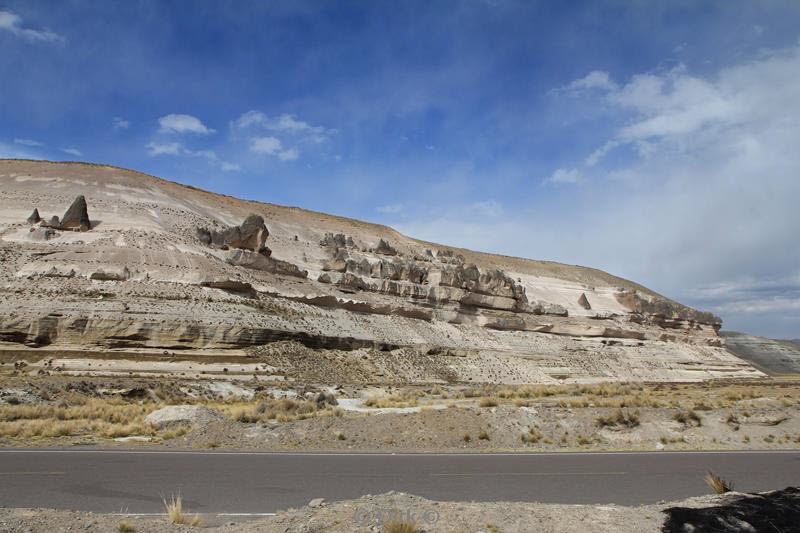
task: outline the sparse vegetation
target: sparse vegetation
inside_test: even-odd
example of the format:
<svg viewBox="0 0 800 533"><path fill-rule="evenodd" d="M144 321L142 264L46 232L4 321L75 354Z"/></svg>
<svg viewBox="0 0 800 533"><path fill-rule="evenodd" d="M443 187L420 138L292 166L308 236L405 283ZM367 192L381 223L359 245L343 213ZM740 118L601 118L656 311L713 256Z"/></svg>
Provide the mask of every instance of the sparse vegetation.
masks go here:
<svg viewBox="0 0 800 533"><path fill-rule="evenodd" d="M685 411L680 411L674 414L672 418L686 427L691 426L702 426L702 419L695 411L690 409Z"/></svg>
<svg viewBox="0 0 800 533"><path fill-rule="evenodd" d="M612 415L605 417L601 416L596 419L596 425L601 428L606 427L620 427L631 428L639 426L639 412L631 412L626 410L619 409Z"/></svg>
<svg viewBox="0 0 800 533"><path fill-rule="evenodd" d="M118 533L134 533L135 529L133 525L128 519L121 521L118 525L117 529Z"/></svg>
<svg viewBox="0 0 800 533"><path fill-rule="evenodd" d="M383 526L385 533L418 533L420 530L417 528L415 523L406 519L399 519L386 522Z"/></svg>
<svg viewBox="0 0 800 533"><path fill-rule="evenodd" d="M176 497L173 493L168 501L165 497L162 497L162 501L164 506L168 521L173 524L180 525L189 525L195 527L202 525L202 519L197 515L190 517L183 512L182 505L182 498L179 493Z"/></svg>
<svg viewBox="0 0 800 533"><path fill-rule="evenodd" d="M733 490L733 483L732 483L721 478L709 470L705 478L706 484L717 494L723 494L729 492Z"/></svg>
<svg viewBox="0 0 800 533"><path fill-rule="evenodd" d="M478 435L478 439L481 440L490 440L490 437L487 431L485 430L481 430Z"/></svg>
<svg viewBox="0 0 800 533"><path fill-rule="evenodd" d="M497 398L491 397L482 397L479 402L479 406L483 408L491 407L495 407L499 404Z"/></svg>

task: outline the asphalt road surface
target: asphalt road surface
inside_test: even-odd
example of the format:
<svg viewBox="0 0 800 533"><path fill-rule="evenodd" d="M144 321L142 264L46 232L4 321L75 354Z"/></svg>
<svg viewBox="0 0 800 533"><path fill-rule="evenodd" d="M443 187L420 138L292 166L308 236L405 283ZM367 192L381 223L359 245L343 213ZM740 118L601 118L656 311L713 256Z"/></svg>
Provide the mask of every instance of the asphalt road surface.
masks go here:
<svg viewBox="0 0 800 533"><path fill-rule="evenodd" d="M707 469L735 482L737 491L770 490L800 485L800 452L707 452L492 454L298 454L211 451L207 452L61 450L0 450L0 507L42 507L105 512L153 513L162 512L161 496L181 492L186 510L203 513L268 513L291 507L299 507L318 497L339 500L396 490L438 500L519 501L637 504L669 500L709 493L703 479Z"/></svg>

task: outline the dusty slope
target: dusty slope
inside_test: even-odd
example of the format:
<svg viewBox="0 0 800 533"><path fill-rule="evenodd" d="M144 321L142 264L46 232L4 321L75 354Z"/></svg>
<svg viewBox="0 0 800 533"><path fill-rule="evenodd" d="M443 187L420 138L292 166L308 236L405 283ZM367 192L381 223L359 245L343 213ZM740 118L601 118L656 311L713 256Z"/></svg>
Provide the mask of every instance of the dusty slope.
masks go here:
<svg viewBox="0 0 800 533"><path fill-rule="evenodd" d="M735 332L723 331L720 335L724 338L727 347L731 352L769 374L778 376L785 375L795 375L800 374L800 341L796 341L772 339Z"/></svg>
<svg viewBox="0 0 800 533"><path fill-rule="evenodd" d="M560 380L596 381L612 379L683 380L762 375L757 370L725 351L717 334L720 319L672 302L638 285L594 269L471 252L414 240L386 227L299 209L234 199L114 167L83 164L1 160L0 165L0 339L7 361L21 353L30 361L46 360L65 351L128 360L137 352L137 371L145 371L154 358L179 353L183 359L206 355L243 356L275 341L297 341L308 348L272 368L239 368L240 372L286 376L315 360L318 348L350 352L378 382L388 374L370 366L376 357L399 362L408 381L550 382ZM48 223L53 215L61 217L77 195L85 196L92 229L73 232ZM269 231L239 241L228 237L247 233L245 226L235 230L251 213L262 217ZM123 362L107 368L106 372L127 372L133 363ZM77 357L60 363L61 369L88 364ZM45 222L26 221L35 207Z"/></svg>

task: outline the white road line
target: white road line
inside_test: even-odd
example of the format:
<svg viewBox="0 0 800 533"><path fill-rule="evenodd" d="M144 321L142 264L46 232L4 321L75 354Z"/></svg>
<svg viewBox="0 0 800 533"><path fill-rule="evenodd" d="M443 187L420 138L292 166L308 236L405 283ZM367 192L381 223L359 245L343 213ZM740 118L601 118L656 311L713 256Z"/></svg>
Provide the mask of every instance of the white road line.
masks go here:
<svg viewBox="0 0 800 533"><path fill-rule="evenodd" d="M231 517L240 516L276 516L276 513L201 513L196 514L205 515L210 515ZM112 516L129 516L133 517L152 516L166 516L166 513L135 513L129 512L127 513L108 513Z"/></svg>
<svg viewBox="0 0 800 533"><path fill-rule="evenodd" d="M568 476L575 475L579 476L596 475L627 475L627 472L521 472L507 473L498 472L494 473L435 473L429 474L430 476L445 477L454 476L467 477L504 476L502 477L511 476Z"/></svg>
<svg viewBox="0 0 800 533"><path fill-rule="evenodd" d="M130 454L153 455L194 455L201 456L228 455L251 456L293 456L302 457L315 456L338 457L389 457L393 456L404 457L462 457L491 458L501 456L526 457L589 456L659 455L663 456L676 455L764 455L787 454L800 454L800 450L742 450L642 451L597 452L485 452L465 453L461 452L449 453L422 453L360 452L339 453L331 452L265 452L233 451L196 451L180 450L172 451L150 450L69 450L47 449L0 449L0 453L38 453L71 454Z"/></svg>

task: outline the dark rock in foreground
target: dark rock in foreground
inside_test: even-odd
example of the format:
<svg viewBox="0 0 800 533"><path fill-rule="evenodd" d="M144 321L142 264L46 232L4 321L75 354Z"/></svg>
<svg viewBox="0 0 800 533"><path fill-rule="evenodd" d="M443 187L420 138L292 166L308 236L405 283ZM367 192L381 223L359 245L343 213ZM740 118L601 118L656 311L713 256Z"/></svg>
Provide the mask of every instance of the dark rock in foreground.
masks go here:
<svg viewBox="0 0 800 533"><path fill-rule="evenodd" d="M40 216L37 208L34 208L34 209L31 215L27 218L27 222L33 224L38 223L42 220Z"/></svg>
<svg viewBox="0 0 800 533"><path fill-rule="evenodd" d="M64 215L61 220L61 229L70 229L82 231L88 231L91 227L91 223L89 219L87 204L84 196L80 194L73 202Z"/></svg>

